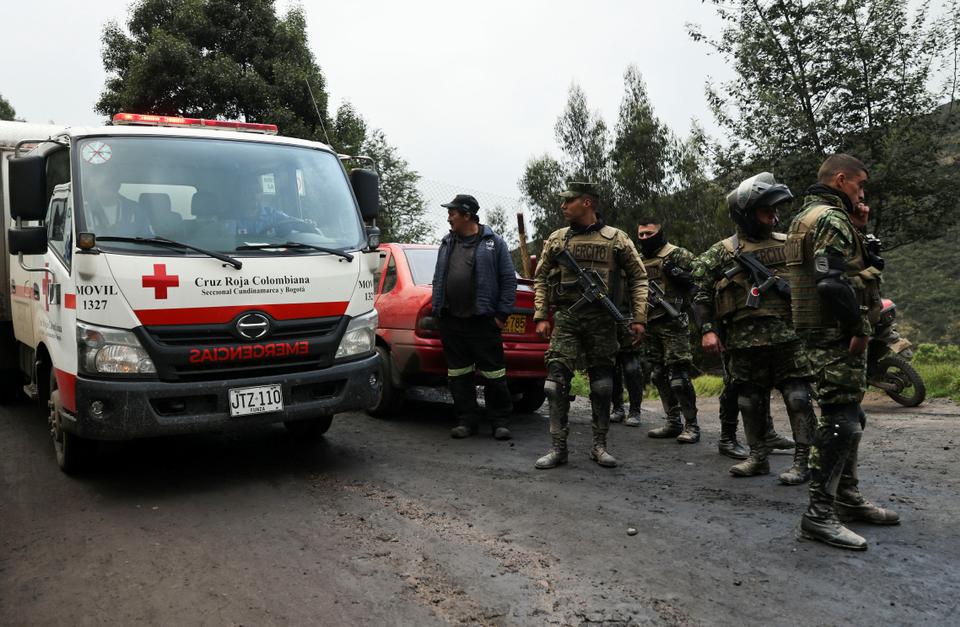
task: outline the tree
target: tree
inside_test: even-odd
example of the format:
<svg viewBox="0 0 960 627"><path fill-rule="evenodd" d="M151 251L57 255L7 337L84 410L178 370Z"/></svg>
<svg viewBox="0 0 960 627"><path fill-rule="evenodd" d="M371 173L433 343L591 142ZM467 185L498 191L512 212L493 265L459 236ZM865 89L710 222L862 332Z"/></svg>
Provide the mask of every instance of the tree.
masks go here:
<svg viewBox="0 0 960 627"><path fill-rule="evenodd" d="M689 28L692 38L708 42L736 71L738 77L717 87L708 84L707 97L717 121L727 130L731 152L744 156L749 171L771 170L797 191L814 180L817 168L827 154L846 151L861 157L872 171L867 193L875 229L892 246L937 235L957 210L958 181L946 168L940 167L944 136L941 117L933 115L937 96L928 89L931 70L943 49L942 28L928 20L928 3L922 3L910 17L906 0L737 0L731 3L711 0L726 26L718 39L707 39L695 25Z"/></svg>
<svg viewBox="0 0 960 627"><path fill-rule="evenodd" d="M333 125L332 132L336 149L341 153L353 156L358 156L362 150L367 134L367 124L363 117L359 115L350 103L344 102L338 109Z"/></svg>
<svg viewBox="0 0 960 627"><path fill-rule="evenodd" d="M656 201L665 193L668 181L668 165L673 139L669 129L655 115L642 78L637 67L630 65L624 75L625 92L620 107L610 159L616 186L617 219L625 223L635 223L635 218L652 210Z"/></svg>
<svg viewBox="0 0 960 627"><path fill-rule="evenodd" d="M431 227L425 218L426 208L425 202L417 187L420 177L387 141L384 132L378 129L372 132L363 145L363 153L374 159L380 178L380 211L376 222L381 231L381 239L385 242L401 242L405 243L422 242L431 234Z"/></svg>
<svg viewBox="0 0 960 627"><path fill-rule="evenodd" d="M501 204L497 204L485 212L486 216L481 216L482 222L491 228L494 232L499 234L510 246L514 238L513 235L514 229L511 222L508 218L506 209Z"/></svg>
<svg viewBox="0 0 960 627"><path fill-rule="evenodd" d="M281 17L277 15L273 0L137 0L131 8L126 32L117 22L109 22L102 33L103 61L108 77L95 111L108 116L123 111L276 123L284 135L326 141L322 126L330 127L324 78L307 44L305 16L301 7L294 7Z"/></svg>
<svg viewBox="0 0 960 627"><path fill-rule="evenodd" d="M10 103L0 95L0 120L11 121L16 120L16 113L14 109Z"/></svg>
<svg viewBox="0 0 960 627"><path fill-rule="evenodd" d="M531 237L534 242L540 242L548 238L553 231L566 225L560 209L560 199L558 195L564 188L569 175L563 166L548 154L528 160L523 176L518 183L528 205L532 208L532 230Z"/></svg>

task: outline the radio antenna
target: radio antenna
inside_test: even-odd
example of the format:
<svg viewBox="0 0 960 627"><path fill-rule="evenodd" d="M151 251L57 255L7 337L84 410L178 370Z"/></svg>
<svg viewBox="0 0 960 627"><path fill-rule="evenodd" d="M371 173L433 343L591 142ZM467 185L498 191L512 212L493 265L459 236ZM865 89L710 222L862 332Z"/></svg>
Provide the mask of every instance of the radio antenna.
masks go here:
<svg viewBox="0 0 960 627"><path fill-rule="evenodd" d="M318 105L311 88L309 81L305 77L304 80L307 87L317 115L319 123L323 132L328 145L332 146L323 121Z"/></svg>

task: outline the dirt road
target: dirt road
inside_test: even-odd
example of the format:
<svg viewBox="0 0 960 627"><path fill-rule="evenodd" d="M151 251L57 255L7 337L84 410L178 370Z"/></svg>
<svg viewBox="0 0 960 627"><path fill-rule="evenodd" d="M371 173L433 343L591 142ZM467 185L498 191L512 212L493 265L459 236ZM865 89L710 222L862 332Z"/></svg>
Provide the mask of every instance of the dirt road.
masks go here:
<svg viewBox="0 0 960 627"><path fill-rule="evenodd" d="M456 442L448 437L448 406L419 404L392 420L377 420L360 413L338 416L325 439L315 443L296 442L281 427L216 435L153 440L103 446L97 470L81 479L70 478L57 471L42 418L30 405L0 408L0 624L331 625L358 624L661 624L684 625L945 624L956 621L960 591L958 406L936 400L916 410L899 409L889 401L874 398L864 405L870 418L862 449L861 480L866 496L900 512L904 524L886 528L854 527L871 542L867 553L849 553L793 539L806 489L777 486L775 476L735 480L726 473L731 461L716 454L716 399L701 400L704 437L699 445L684 446L645 437L656 416L649 413L641 430L613 425L610 448L623 464L609 471L587 460L590 431L585 404L575 404L571 464L552 471L534 471L533 462L548 446L544 415L518 416L511 443L478 437ZM789 465L789 455L773 458L774 471ZM777 427L788 432L781 409Z"/></svg>

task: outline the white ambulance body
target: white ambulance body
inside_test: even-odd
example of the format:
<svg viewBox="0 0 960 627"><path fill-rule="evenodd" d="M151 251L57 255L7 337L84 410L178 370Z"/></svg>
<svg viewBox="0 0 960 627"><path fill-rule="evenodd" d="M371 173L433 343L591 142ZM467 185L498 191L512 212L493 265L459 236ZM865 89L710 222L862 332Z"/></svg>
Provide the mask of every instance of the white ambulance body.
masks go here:
<svg viewBox="0 0 960 627"><path fill-rule="evenodd" d="M58 462L66 471L79 470L89 458L95 441L228 429L242 424L284 422L291 431L306 436L326 432L334 413L367 407L376 399L375 315L372 276L378 262L376 229L363 224L376 215L376 174L366 169L347 174L336 154L323 144L262 133L268 126L117 114L113 127L61 128L0 122L0 165L5 241L0 248L0 275L6 287L0 297L0 365L6 385L20 385L48 409ZM235 130L208 130L212 123Z"/></svg>

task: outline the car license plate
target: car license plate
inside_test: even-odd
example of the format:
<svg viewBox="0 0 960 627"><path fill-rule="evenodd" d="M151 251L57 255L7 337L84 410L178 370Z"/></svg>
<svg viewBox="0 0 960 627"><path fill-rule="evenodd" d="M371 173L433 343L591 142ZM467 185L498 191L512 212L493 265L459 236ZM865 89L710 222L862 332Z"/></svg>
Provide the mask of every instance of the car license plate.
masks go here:
<svg viewBox="0 0 960 627"><path fill-rule="evenodd" d="M283 410L283 396L281 384L234 389L229 390L230 413L231 417L274 412Z"/></svg>
<svg viewBox="0 0 960 627"><path fill-rule="evenodd" d="M521 314L511 314L506 320L503 331L510 334L516 334L521 335L525 333L526 327L526 316Z"/></svg>

